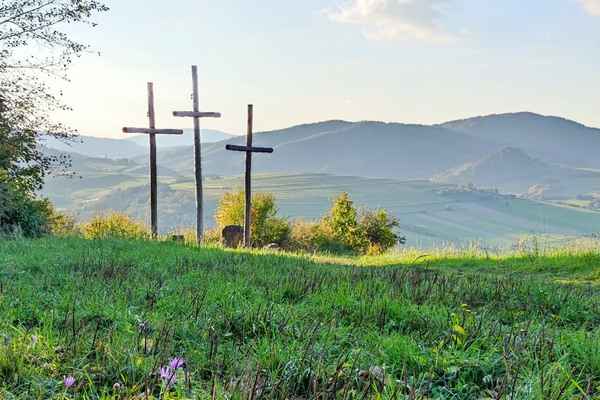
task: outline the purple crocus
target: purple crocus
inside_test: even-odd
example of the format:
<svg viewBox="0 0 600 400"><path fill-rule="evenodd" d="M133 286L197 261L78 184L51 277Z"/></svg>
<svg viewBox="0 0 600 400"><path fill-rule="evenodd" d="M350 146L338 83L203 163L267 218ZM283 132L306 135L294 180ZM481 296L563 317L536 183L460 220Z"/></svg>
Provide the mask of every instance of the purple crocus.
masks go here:
<svg viewBox="0 0 600 400"><path fill-rule="evenodd" d="M171 368L167 367L161 367L160 370L160 377L166 387L168 387L173 383L175 382L177 378L175 374L176 372L175 370L171 370Z"/></svg>
<svg viewBox="0 0 600 400"><path fill-rule="evenodd" d="M169 367L161 367L160 370L160 377L162 381L169 379L171 372Z"/></svg>
<svg viewBox="0 0 600 400"><path fill-rule="evenodd" d="M69 388L74 384L75 381L75 378L72 376L67 376L63 375L63 381L67 390Z"/></svg>
<svg viewBox="0 0 600 400"><path fill-rule="evenodd" d="M184 364L183 360L181 358L177 358L177 357L171 360L169 364L169 368L175 371L176 370L179 368L183 368Z"/></svg>

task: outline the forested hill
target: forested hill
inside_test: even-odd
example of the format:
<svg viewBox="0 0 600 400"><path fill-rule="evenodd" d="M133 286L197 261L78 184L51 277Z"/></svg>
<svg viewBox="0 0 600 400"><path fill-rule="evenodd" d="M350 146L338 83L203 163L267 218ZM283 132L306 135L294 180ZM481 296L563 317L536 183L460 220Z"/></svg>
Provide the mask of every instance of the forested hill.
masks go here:
<svg viewBox="0 0 600 400"><path fill-rule="evenodd" d="M478 160L507 146L517 148L527 155L549 165L558 164L581 168L600 168L600 129L586 127L577 123L556 117L546 117L529 113L519 113L487 116L452 122L436 126L414 125L396 123L331 121L302 125L280 130L256 133L254 137L254 145L273 147L275 151L271 154L254 155L253 169L258 172L328 173L361 176L415 179L427 179ZM240 153L225 151L225 143L244 144L244 137L236 137L205 146L203 150L203 167L207 173L223 175L237 174L243 172L244 159ZM186 147L162 152L159 157L159 163L173 169L192 170L193 166L192 147Z"/></svg>

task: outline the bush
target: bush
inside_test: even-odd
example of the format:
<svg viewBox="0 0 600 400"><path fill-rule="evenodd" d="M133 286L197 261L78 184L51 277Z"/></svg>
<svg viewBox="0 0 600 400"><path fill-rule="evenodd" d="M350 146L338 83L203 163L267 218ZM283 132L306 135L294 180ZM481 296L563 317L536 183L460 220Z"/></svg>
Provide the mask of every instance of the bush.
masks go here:
<svg viewBox="0 0 600 400"><path fill-rule="evenodd" d="M134 220L128 215L117 212L113 212L107 215L103 215L95 216L88 224L80 224L79 227L86 239L94 239L112 237L138 239L146 239L150 237L150 230L146 224Z"/></svg>
<svg viewBox="0 0 600 400"><path fill-rule="evenodd" d="M37 199L30 193L21 191L7 179L2 175L0 170L0 233L7 234L17 233L29 238L37 238L49 233L52 230L48 222L53 214L53 208L48 199Z"/></svg>
<svg viewBox="0 0 600 400"><path fill-rule="evenodd" d="M319 233L319 225L314 222L310 222L299 219L294 219L289 225L289 230L287 238L284 244L284 249L291 251L298 251L313 252L317 250L316 239Z"/></svg>
<svg viewBox="0 0 600 400"><path fill-rule="evenodd" d="M393 229L399 226L399 218L389 213L384 209L375 211L367 209L361 209L359 223L359 228L364 231L369 243L367 251L370 254L383 252L393 247L398 243L405 243L405 238L394 233Z"/></svg>
<svg viewBox="0 0 600 400"><path fill-rule="evenodd" d="M322 225L316 238L317 244L321 249L335 252L346 251L363 252L368 246L368 241L365 232L359 227L357 213L352 200L348 199L348 194L342 191L342 194L334 198L332 207L328 214L322 220Z"/></svg>
<svg viewBox="0 0 600 400"><path fill-rule="evenodd" d="M276 217L277 209L277 201L275 195L262 192L258 192L252 195L251 218L251 242L254 247L262 247L270 243L276 243L282 246L290 229L287 220ZM244 225L244 218L245 196L244 190L240 189L225 192L219 201L217 209L215 213L215 218L219 231L229 225Z"/></svg>
<svg viewBox="0 0 600 400"><path fill-rule="evenodd" d="M362 207L359 214L356 210L352 200L348 199L348 195L345 191L338 196L334 198L332 208L319 225L312 226L308 232L306 228L299 229L299 233L295 233L295 223L291 228L291 236L301 236L303 240L299 240L304 246L321 251L326 251L334 253L366 253L370 254L384 252L399 243L405 243L405 238L394 233L393 229L399 226L399 219L385 210L370 210ZM310 239L310 246L305 245Z"/></svg>

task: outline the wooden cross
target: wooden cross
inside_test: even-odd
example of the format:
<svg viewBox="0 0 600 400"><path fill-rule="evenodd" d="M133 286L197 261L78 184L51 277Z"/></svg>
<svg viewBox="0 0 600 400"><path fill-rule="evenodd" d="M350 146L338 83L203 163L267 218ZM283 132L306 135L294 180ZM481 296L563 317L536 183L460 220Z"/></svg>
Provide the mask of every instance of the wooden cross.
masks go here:
<svg viewBox="0 0 600 400"><path fill-rule="evenodd" d="M199 118L210 117L220 118L221 114L217 112L199 112L197 66L193 65L192 68L193 94L193 111L173 111L173 116L180 117L194 117L194 140L195 162L196 199L197 235L197 242L203 242L203 197L202 178L201 155L200 127Z"/></svg>
<svg viewBox="0 0 600 400"><path fill-rule="evenodd" d="M182 134L184 130L176 129L155 129L155 122L154 98L153 89L153 83L148 81L148 108L149 128L137 128L123 127L122 131L126 133L140 133L149 134L150 142L150 190L151 212L151 224L152 238L156 240L157 234L157 177L156 154L156 134Z"/></svg>
<svg viewBox="0 0 600 400"><path fill-rule="evenodd" d="M251 217L251 155L253 152L266 153L272 153L274 148L252 147L252 132L253 110L253 105L249 104L248 107L248 122L246 146L226 145L226 150L238 151L242 151L246 152L245 175L245 206L244 229L244 243L246 247L250 247L251 243L250 237Z"/></svg>

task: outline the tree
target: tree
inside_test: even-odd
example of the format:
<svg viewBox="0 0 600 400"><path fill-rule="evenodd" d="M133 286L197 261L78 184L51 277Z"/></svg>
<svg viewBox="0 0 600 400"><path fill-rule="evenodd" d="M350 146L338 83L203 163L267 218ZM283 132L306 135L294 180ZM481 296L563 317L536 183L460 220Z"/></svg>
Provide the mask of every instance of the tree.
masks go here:
<svg viewBox="0 0 600 400"><path fill-rule="evenodd" d="M280 245L285 241L289 230L289 226L287 220L276 217L277 211L277 199L273 194L261 192L252 193L251 206L251 242L254 247L261 247L271 243L276 243ZM244 219L245 195L243 189L238 189L225 192L220 199L215 214L215 219L219 228L222 229L228 225L244 225Z"/></svg>
<svg viewBox="0 0 600 400"><path fill-rule="evenodd" d="M39 145L45 135L64 140L73 140L75 133L49 117L49 113L56 109L67 109L45 84L42 78L49 77L66 78L66 71L73 58L81 55L88 47L72 40L64 33L57 29L59 25L77 22L92 24L89 20L93 12L107 11L107 7L94 0L4 0L0 5L0 185L1 189L0 206L0 224L7 224L11 221L18 224L19 218L13 218L23 212L17 208L33 205L35 191L41 188L44 176L63 166L65 170L69 165L67 158L47 156L39 149ZM34 45L36 50L28 54L27 49ZM9 204L9 199L20 199Z"/></svg>
<svg viewBox="0 0 600 400"><path fill-rule="evenodd" d="M317 248L333 252L376 253L385 251L400 243L405 243L405 238L394 233L393 229L399 226L399 219L384 209L378 210L370 210L362 207L359 213L354 206L353 201L349 199L347 192L343 192L333 199L333 204L328 214L322 219L322 223L314 240Z"/></svg>
<svg viewBox="0 0 600 400"><path fill-rule="evenodd" d="M364 208L359 211L359 219L358 226L364 231L369 243L368 253L375 253L383 252L393 247L398 243L402 244L406 242L406 238L395 233L393 230L399 226L399 218L384 209L374 210Z"/></svg>
<svg viewBox="0 0 600 400"><path fill-rule="evenodd" d="M334 198L332 207L327 215L322 220L326 235L334 242L328 243L326 247L330 247L336 244L342 248L345 247L349 250L359 252L366 248L368 242L364 231L359 227L356 209L352 200L348 199L348 194L344 191L338 196Z"/></svg>
<svg viewBox="0 0 600 400"><path fill-rule="evenodd" d="M89 50L87 46L74 41L57 28L61 25L77 22L94 25L89 19L94 11L108 11L107 7L94 0L7 0L0 6L0 96L5 104L4 117L14 129L41 132L64 139L69 137L68 130L60 124L52 121L48 116L48 112L58 108L67 109L41 79L45 76L67 79L66 72L74 57L78 57L84 52ZM24 49L34 45L36 50L30 54Z"/></svg>

